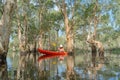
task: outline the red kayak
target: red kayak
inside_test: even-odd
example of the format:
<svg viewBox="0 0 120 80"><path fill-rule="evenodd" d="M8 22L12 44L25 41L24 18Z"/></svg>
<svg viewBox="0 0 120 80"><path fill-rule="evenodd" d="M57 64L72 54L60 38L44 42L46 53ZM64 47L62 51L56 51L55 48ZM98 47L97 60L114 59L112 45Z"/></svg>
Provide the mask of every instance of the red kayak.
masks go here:
<svg viewBox="0 0 120 80"><path fill-rule="evenodd" d="M38 50L41 54L50 55L67 55L67 52L61 52L53 51L45 50L38 48Z"/></svg>

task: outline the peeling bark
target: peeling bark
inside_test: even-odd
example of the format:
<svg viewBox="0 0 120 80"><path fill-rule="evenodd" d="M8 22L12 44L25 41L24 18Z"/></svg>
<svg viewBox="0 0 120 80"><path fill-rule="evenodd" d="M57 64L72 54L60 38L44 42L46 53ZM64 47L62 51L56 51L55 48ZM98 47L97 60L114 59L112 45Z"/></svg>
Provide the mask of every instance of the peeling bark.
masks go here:
<svg viewBox="0 0 120 80"><path fill-rule="evenodd" d="M93 41L93 36L88 35L87 40L87 42L91 44L92 45L92 49L93 49L95 50L91 52L94 53L97 51L94 49L96 47L97 48L99 53L99 57L104 57L104 48L102 43L98 41L94 40Z"/></svg>
<svg viewBox="0 0 120 80"><path fill-rule="evenodd" d="M73 52L73 26L69 24L69 22L67 14L66 5L64 0L63 0L62 4L63 8L62 11L64 18L65 28L66 32L67 46L67 51L69 52Z"/></svg>

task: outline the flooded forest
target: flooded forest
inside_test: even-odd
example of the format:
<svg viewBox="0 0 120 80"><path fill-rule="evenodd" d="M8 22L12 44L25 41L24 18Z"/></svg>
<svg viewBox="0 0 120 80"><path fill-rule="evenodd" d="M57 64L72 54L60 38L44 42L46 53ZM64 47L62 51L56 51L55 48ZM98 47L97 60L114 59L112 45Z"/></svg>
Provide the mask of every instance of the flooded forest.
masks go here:
<svg viewBox="0 0 120 80"><path fill-rule="evenodd" d="M0 0L0 80L120 80L120 0Z"/></svg>

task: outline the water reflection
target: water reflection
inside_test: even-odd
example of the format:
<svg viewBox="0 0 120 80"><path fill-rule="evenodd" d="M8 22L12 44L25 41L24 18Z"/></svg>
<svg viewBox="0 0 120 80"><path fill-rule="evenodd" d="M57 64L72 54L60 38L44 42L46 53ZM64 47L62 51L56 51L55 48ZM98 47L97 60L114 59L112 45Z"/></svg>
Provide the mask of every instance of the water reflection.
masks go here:
<svg viewBox="0 0 120 80"><path fill-rule="evenodd" d="M8 76L7 67L7 63L3 63L5 64L1 64L0 67L0 79L4 80L8 80Z"/></svg>
<svg viewBox="0 0 120 80"><path fill-rule="evenodd" d="M35 75L34 74L36 74L36 71L38 69L36 65L36 58L37 56L35 55L35 53L29 53L28 55L27 53L20 53L19 60L18 60L17 74L16 75L17 77L16 78L17 78L17 80L21 79L19 80L34 79L35 78L36 79ZM35 73L33 74L33 73Z"/></svg>
<svg viewBox="0 0 120 80"><path fill-rule="evenodd" d="M20 56L16 55L15 54L14 60L12 56L8 56L8 61L7 65L0 67L0 79L5 80L119 80L120 78L120 68L118 64L116 63L119 63L120 58L114 58L107 62L107 64L106 65L106 60L103 58L101 58L91 54L92 53L78 53L80 54L75 53L75 57L73 54L70 54L66 56L48 55L44 55L42 56L37 53L34 53L30 52L32 53L21 54Z"/></svg>
<svg viewBox="0 0 120 80"><path fill-rule="evenodd" d="M43 74L43 73L42 74L42 78L44 76L44 79L45 80L60 80L64 77L62 77L62 73L65 72L65 66L63 62L64 61L64 57L66 57L66 55L44 55L42 56L41 56L38 58L39 66L41 66L40 70L42 71L40 72L45 72L44 73L44 75ZM43 66L43 70L42 68ZM46 75L45 73L47 73ZM49 74L48 76L48 72Z"/></svg>
<svg viewBox="0 0 120 80"><path fill-rule="evenodd" d="M66 76L67 80L75 80L75 76L74 67L75 63L74 62L74 55L73 54L75 53L69 53L67 57L66 64L67 68L66 72Z"/></svg>
<svg viewBox="0 0 120 80"><path fill-rule="evenodd" d="M63 57L64 59L65 55L43 55L39 57L38 60L39 61L46 59L50 59L53 58L58 57L59 60L64 60Z"/></svg>
<svg viewBox="0 0 120 80"><path fill-rule="evenodd" d="M103 62L104 64L104 59L99 58L95 58L93 56L91 62L88 67L87 65L86 67L86 71L88 78L89 79L94 80L98 80L100 78L97 78L98 74L97 75L98 71L104 66ZM87 77L86 76L86 78L87 78Z"/></svg>
<svg viewBox="0 0 120 80"><path fill-rule="evenodd" d="M82 61L79 61L79 65L80 63L79 67L76 67L75 70L77 78L77 80L79 79L92 80L98 80L101 78L97 76L99 76L99 73L97 72L101 71L104 66L104 58L103 57L101 58L102 57L97 57L96 52L92 53L88 53L82 54L78 57L80 57L79 59ZM77 57L79 56L75 56ZM81 58L83 59L80 59Z"/></svg>

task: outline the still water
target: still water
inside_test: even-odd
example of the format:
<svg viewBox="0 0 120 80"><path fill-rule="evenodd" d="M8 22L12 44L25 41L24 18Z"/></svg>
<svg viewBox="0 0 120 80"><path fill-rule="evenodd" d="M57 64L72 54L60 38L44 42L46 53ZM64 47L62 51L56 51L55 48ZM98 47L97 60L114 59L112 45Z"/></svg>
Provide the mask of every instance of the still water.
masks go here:
<svg viewBox="0 0 120 80"><path fill-rule="evenodd" d="M95 58L91 56L91 53L75 53L75 55L74 56L70 55L66 56L54 56L36 55L32 55L35 53L31 53L28 55L21 56L17 55L20 53L15 53L15 55L11 55L11 53L10 52L7 58L7 62L6 64L1 66L0 69L0 80L120 80L120 57L119 55L115 55L111 53L111 54L109 53L105 54L105 58L103 60L103 58L101 59L98 57Z"/></svg>

